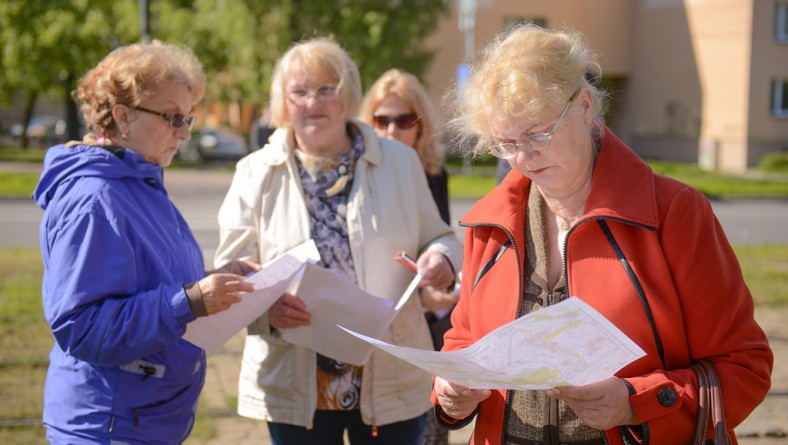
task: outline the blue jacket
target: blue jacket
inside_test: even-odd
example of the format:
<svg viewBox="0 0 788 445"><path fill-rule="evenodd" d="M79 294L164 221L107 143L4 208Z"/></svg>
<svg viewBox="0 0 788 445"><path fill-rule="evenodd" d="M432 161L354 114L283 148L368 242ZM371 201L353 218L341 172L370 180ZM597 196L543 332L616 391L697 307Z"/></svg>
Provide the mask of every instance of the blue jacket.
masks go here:
<svg viewBox="0 0 788 445"><path fill-rule="evenodd" d="M44 265L42 291L44 313L55 339L46 381L43 419L50 442L76 444L89 443L168 444L181 443L191 430L198 396L205 380L205 351L181 339L187 324L194 319L182 286L204 277L203 255L186 222L170 200L162 182L162 168L145 162L139 155L128 150L117 155L104 148L86 145L67 146L59 145L48 150L39 182L33 196L45 213L40 226L40 241Z"/></svg>

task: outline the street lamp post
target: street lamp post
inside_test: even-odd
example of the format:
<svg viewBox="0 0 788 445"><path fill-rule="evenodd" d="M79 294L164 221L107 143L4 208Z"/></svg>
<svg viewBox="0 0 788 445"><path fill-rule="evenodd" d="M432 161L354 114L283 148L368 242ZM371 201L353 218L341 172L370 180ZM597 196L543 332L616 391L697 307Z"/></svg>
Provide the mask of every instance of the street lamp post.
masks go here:
<svg viewBox="0 0 788 445"><path fill-rule="evenodd" d="M139 0L140 18L140 37L142 42L147 43L151 42L150 29L150 17L149 0Z"/></svg>
<svg viewBox="0 0 788 445"><path fill-rule="evenodd" d="M475 21L477 6L477 0L459 0L458 17L458 28L463 35L463 59L461 64L457 70L457 88L459 88L458 94L462 94L462 89L467 78L469 66L472 60L474 51ZM470 161L466 155L463 159L463 174L469 174L471 169Z"/></svg>

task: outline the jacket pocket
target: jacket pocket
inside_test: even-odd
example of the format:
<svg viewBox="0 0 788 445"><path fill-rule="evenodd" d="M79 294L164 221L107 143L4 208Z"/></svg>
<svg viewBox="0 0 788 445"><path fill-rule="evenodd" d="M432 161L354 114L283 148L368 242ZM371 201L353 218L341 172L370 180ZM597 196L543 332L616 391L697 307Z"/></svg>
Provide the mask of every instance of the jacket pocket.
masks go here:
<svg viewBox="0 0 788 445"><path fill-rule="evenodd" d="M512 244L512 240L510 239L505 242L496 254L485 262L479 270L473 282L472 289L475 288L478 283L486 274L498 261Z"/></svg>

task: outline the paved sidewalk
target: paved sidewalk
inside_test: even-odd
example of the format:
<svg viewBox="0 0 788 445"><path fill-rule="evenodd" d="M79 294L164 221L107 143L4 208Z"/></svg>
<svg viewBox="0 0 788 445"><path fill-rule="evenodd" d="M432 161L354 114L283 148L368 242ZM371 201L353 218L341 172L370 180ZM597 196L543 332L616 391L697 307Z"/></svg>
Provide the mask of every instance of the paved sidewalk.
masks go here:
<svg viewBox="0 0 788 445"><path fill-rule="evenodd" d="M192 438L188 439L184 445L271 445L264 422L243 418L235 414L234 405L236 400L238 377L241 361L244 333L239 333L228 342L220 351L208 355L207 377L206 382L202 395L202 401L213 421L217 436L209 440L203 441ZM462 430L450 432L450 445L467 443L472 429L468 427Z"/></svg>
<svg viewBox="0 0 788 445"><path fill-rule="evenodd" d="M205 441L190 437L184 445L271 445L264 422L242 418L234 413L244 333L240 333L234 337L219 351L208 356L208 372L202 401L212 419L215 429L215 437ZM777 309L759 308L756 312L756 317L768 335L775 354L775 363L770 394L763 403L736 430L740 445L775 445L788 443L788 354L788 308ZM450 445L467 444L472 431L470 427L450 433Z"/></svg>

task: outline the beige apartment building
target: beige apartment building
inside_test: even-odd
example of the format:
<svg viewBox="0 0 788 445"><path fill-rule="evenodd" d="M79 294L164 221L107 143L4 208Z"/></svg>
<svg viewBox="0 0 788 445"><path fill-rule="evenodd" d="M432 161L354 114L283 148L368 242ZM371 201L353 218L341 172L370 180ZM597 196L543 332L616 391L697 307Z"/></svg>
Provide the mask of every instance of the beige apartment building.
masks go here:
<svg viewBox="0 0 788 445"><path fill-rule="evenodd" d="M738 172L756 166L764 153L788 150L788 0L454 0L450 17L443 19L427 44L437 50L432 67L424 78L432 96L438 102L455 84L457 69L466 59L469 50L480 51L496 35L517 21L534 21L548 28L572 27L581 31L593 49L599 53L603 73L613 90L608 124L612 130L644 158L698 163L704 168ZM459 12L475 5L474 21Z"/></svg>

